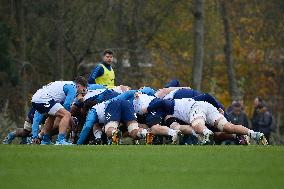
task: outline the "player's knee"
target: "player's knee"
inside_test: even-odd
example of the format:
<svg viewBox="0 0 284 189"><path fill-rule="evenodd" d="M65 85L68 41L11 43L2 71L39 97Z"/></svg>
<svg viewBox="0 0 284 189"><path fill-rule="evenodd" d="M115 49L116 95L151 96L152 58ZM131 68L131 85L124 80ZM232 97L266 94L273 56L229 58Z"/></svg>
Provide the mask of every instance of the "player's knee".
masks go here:
<svg viewBox="0 0 284 189"><path fill-rule="evenodd" d="M138 130L139 128L138 123L136 122L131 122L128 126L128 132L131 133L135 130Z"/></svg>
<svg viewBox="0 0 284 189"><path fill-rule="evenodd" d="M64 117L69 118L71 121L71 113L68 111L64 111Z"/></svg>
<svg viewBox="0 0 284 189"><path fill-rule="evenodd" d="M220 118L217 122L217 129L222 132L222 131L226 130L230 130L231 125L226 123L228 123L228 122L225 117ZM226 124L226 128L225 126Z"/></svg>
<svg viewBox="0 0 284 189"><path fill-rule="evenodd" d="M31 131L32 129L32 124L30 122L26 121L24 123L24 129L28 131Z"/></svg>
<svg viewBox="0 0 284 189"><path fill-rule="evenodd" d="M115 121L112 121L108 122L105 126L105 132L109 138L110 137L112 136L112 131L118 128L119 122Z"/></svg>
<svg viewBox="0 0 284 189"><path fill-rule="evenodd" d="M192 124L191 122L192 127L203 126L205 126L205 120L202 118L196 118L196 119L192 121Z"/></svg>

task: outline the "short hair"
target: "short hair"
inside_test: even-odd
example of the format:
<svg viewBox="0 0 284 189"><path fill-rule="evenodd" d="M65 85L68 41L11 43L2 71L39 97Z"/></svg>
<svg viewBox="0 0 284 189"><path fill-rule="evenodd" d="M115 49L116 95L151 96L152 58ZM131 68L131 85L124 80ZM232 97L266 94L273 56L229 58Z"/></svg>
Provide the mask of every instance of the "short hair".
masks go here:
<svg viewBox="0 0 284 189"><path fill-rule="evenodd" d="M82 86L87 87L87 80L82 76L77 76L75 79L75 83L77 84L81 84Z"/></svg>
<svg viewBox="0 0 284 189"><path fill-rule="evenodd" d="M238 102L233 103L233 107L234 107L238 108L242 106L240 102L236 101Z"/></svg>
<svg viewBox="0 0 284 189"><path fill-rule="evenodd" d="M110 49L105 49L103 53L104 57L106 54L110 54L113 55L113 51Z"/></svg>

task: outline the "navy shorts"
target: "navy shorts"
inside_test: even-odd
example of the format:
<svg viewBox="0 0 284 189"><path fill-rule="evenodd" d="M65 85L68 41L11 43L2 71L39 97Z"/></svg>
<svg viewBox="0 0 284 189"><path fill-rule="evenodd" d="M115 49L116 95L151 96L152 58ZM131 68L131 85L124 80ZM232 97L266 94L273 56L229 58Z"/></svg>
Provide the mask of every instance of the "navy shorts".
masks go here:
<svg viewBox="0 0 284 189"><path fill-rule="evenodd" d="M136 119L133 106L132 105L129 101L125 100L114 100L109 103L105 111L106 120L106 124L107 123L111 121L115 121L122 122L126 123L130 121L135 121Z"/></svg>
<svg viewBox="0 0 284 189"><path fill-rule="evenodd" d="M157 111L159 112L151 112L147 113L146 118L146 124L148 127L152 127L154 125L158 124L163 125L164 116L163 112Z"/></svg>
<svg viewBox="0 0 284 189"><path fill-rule="evenodd" d="M50 110L56 103L54 99L50 100L49 102L45 103L38 103L32 102L32 107L36 110L42 114L44 113L48 113Z"/></svg>

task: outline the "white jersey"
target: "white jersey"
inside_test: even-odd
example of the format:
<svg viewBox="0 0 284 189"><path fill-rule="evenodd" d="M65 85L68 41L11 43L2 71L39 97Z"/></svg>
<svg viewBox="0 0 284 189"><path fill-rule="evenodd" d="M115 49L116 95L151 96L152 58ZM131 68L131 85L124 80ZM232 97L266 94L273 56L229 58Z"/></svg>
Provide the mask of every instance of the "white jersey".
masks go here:
<svg viewBox="0 0 284 189"><path fill-rule="evenodd" d="M157 97L151 96L146 95L148 94L140 94L138 98L136 97L134 98L133 103L135 113L142 115L143 114L142 110L147 108L152 100L156 98Z"/></svg>
<svg viewBox="0 0 284 189"><path fill-rule="evenodd" d="M66 95L63 89L64 85L69 84L71 84L75 86L76 87L75 83L72 81L54 81L56 82L52 82L44 86L35 93L32 98L32 102L39 103L45 103L53 99L56 101L54 102L59 102L59 103L64 101L66 97Z"/></svg>
<svg viewBox="0 0 284 189"><path fill-rule="evenodd" d="M98 95L104 92L106 89L97 89L95 90L88 90L87 94L84 96L84 101L88 99Z"/></svg>
<svg viewBox="0 0 284 189"><path fill-rule="evenodd" d="M208 125L214 126L215 121L223 117L224 117L217 109L216 107L215 107L211 104L207 102L201 101L197 101L194 105L192 109L193 109L193 112L191 112L191 121L199 117L203 117L205 121Z"/></svg>
<svg viewBox="0 0 284 189"><path fill-rule="evenodd" d="M105 123L105 116L106 102L102 102L102 103L97 104L94 106L93 107L96 111L98 117L99 123Z"/></svg>
<svg viewBox="0 0 284 189"><path fill-rule="evenodd" d="M179 89L176 89L172 91L163 97L163 99L173 99L175 94Z"/></svg>
<svg viewBox="0 0 284 189"><path fill-rule="evenodd" d="M223 115L219 113L219 111L211 104L207 102L201 101L195 101L194 99L188 98L184 98L182 99L176 99L175 102L174 112L173 116L189 124L194 120L197 118L203 117L205 121L208 125L214 126L215 121L223 117Z"/></svg>
<svg viewBox="0 0 284 189"><path fill-rule="evenodd" d="M190 98L184 98L182 99L175 99L174 113L173 116L187 123L190 123L190 112L192 111L192 107L195 103L196 101L194 99Z"/></svg>

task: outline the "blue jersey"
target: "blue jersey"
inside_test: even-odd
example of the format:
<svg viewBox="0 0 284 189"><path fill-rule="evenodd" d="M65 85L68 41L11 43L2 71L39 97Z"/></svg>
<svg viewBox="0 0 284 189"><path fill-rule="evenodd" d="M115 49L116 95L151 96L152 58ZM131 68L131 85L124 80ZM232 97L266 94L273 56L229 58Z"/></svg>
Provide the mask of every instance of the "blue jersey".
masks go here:
<svg viewBox="0 0 284 189"><path fill-rule="evenodd" d="M77 89L75 83L72 81L56 81L44 86L35 93L32 98L32 102L35 103L43 103L41 104L47 103L53 100L57 103L63 103L64 108L70 111L71 102L72 103L76 96Z"/></svg>
<svg viewBox="0 0 284 189"><path fill-rule="evenodd" d="M166 99L177 99L188 98L192 98L197 101L203 101L207 102L211 104L218 109L220 108L224 110L224 106L211 95L207 93L200 93L199 91L191 89L187 89L183 88L184 89L177 89L172 91L163 98Z"/></svg>
<svg viewBox="0 0 284 189"><path fill-rule="evenodd" d="M87 138L88 134L95 123L107 123L111 121L124 122L126 123L130 121L136 120L133 107L128 100L110 100L98 104L94 106L93 107L88 113L85 124L84 125L80 134L80 136L77 142L77 144L83 144Z"/></svg>
<svg viewBox="0 0 284 189"><path fill-rule="evenodd" d="M102 66L99 63L93 70L88 79L88 83L91 84L96 84L96 80L95 82L96 78L97 78L103 75L104 74L104 70ZM101 63L109 70L113 69L110 67L112 66L103 62Z"/></svg>

